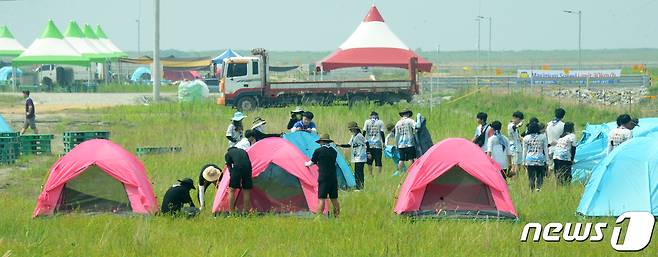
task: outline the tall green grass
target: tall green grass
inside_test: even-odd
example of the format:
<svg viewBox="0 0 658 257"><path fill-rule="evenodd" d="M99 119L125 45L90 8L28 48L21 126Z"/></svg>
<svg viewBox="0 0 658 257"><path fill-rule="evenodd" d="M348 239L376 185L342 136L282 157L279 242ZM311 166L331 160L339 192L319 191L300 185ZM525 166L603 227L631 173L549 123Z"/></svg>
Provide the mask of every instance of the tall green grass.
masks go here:
<svg viewBox="0 0 658 257"><path fill-rule="evenodd" d="M609 256L615 254L609 245L609 230L604 241L599 243L522 243L518 240L526 222L577 222L585 219L574 214L583 186L557 187L551 176L541 193L531 193L523 176L510 179L511 198L520 216L520 222L457 220L438 220L412 221L393 214L392 210L401 178L389 176L394 169L390 160L384 159L384 173L373 178L366 176L366 190L361 192L341 192L342 216L338 219L308 219L273 216L214 218L206 209L199 217L192 219L177 219L159 216L68 215L31 219L31 214L46 173L56 156L24 159L11 168L9 184L0 186L0 254L10 251L16 256L177 256L190 255L213 256L587 256ZM183 153L176 154L142 156L157 197L161 199L166 189L182 176L196 178L201 166L210 162L221 164L226 147L225 130L233 111L228 108L207 103L203 104L159 104L148 106L126 106L100 110L86 110L90 114L96 114L106 125L73 125L64 129L106 129L112 132L111 139L132 152L139 146L183 146ZM491 120L507 121L515 110L525 111L527 117L536 116L545 122L551 118L553 108L560 106L556 101L520 94L502 95L484 92L433 108L412 106L413 111L422 113L429 119L428 124L435 142L448 137L472 137L475 126L474 116L479 110L488 112ZM358 105L351 109L344 106L304 106L314 112L320 133L328 133L339 143L348 141L347 121L357 121L360 125L372 110L377 110L385 123L397 121L399 110L406 106ZM564 104L568 120L575 122L580 130L585 123L598 123L613 120L617 113L575 104ZM269 132L284 131L290 108L270 108L247 113L249 122L258 115L266 119ZM654 242L640 254L650 256L658 254ZM215 190L210 189L205 200L211 205ZM592 221L615 222L611 219L585 220ZM57 134L63 131L47 131Z"/></svg>

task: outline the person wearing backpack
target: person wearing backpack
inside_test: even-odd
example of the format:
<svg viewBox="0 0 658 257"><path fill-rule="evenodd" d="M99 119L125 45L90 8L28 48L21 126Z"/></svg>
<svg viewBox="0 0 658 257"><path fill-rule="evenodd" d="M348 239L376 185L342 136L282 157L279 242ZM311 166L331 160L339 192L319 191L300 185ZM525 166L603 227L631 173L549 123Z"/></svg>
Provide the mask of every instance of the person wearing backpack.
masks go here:
<svg viewBox="0 0 658 257"><path fill-rule="evenodd" d="M479 124L476 128L474 137L471 141L481 147L482 150L486 152L487 144L489 137L493 136L494 132L490 125L487 122L488 115L483 112L479 112L476 116L476 122Z"/></svg>

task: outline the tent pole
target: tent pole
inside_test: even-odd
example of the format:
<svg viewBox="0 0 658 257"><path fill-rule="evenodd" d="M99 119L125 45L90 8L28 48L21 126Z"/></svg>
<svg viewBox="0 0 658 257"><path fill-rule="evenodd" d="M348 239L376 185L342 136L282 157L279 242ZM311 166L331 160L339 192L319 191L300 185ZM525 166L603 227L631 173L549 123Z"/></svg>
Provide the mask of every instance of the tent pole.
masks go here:
<svg viewBox="0 0 658 257"><path fill-rule="evenodd" d="M17 85L17 81L16 83L17 77L17 69L16 67L12 65L12 87L14 91L16 91L18 90Z"/></svg>

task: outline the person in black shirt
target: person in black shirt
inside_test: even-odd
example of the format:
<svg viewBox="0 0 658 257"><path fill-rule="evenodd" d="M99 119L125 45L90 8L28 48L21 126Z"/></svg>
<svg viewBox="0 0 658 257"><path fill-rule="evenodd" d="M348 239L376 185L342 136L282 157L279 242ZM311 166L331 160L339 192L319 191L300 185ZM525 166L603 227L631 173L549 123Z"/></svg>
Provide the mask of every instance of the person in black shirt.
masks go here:
<svg viewBox="0 0 658 257"><path fill-rule="evenodd" d="M296 109L292 111L291 112L291 117L287 126L288 131L289 130L293 128L296 123L302 120L302 115L304 112L304 110L300 107L296 107Z"/></svg>
<svg viewBox="0 0 658 257"><path fill-rule="evenodd" d="M22 91L23 95L25 98L25 110L26 116L23 128L22 129L20 134L24 134L26 131L28 127L32 129L34 133L34 134L38 134L38 130L36 126L35 117L35 109L33 101L30 97L30 91Z"/></svg>
<svg viewBox="0 0 658 257"><path fill-rule="evenodd" d="M318 196L319 200L318 205L317 214L322 215L324 210L325 202L328 197L332 204L334 217L338 217L340 213L340 208L338 200L338 183L336 173L336 162L337 154L336 150L329 144L333 142L328 134L323 134L317 142L321 145L320 148L316 149L313 154L311 160L305 163L305 166L309 167L314 164L318 164Z"/></svg>
<svg viewBox="0 0 658 257"><path fill-rule="evenodd" d="M279 137L282 135L280 134L269 134L265 133L265 126L267 122L263 119L261 117L257 117L252 123L251 131L252 130L253 131L253 135L255 138L256 142L269 137Z"/></svg>
<svg viewBox="0 0 658 257"><path fill-rule="evenodd" d="M215 188L221 179L223 174L221 169L217 165L213 164L207 164L203 166L199 175L198 182L199 189L198 190L198 194L199 208L203 210L204 204L204 196L205 192L210 186L214 184Z"/></svg>
<svg viewBox="0 0 658 257"><path fill-rule="evenodd" d="M236 204L235 189L241 189L240 192L243 193L243 210L247 212L250 208L250 192L253 186L252 175L252 164L246 151L236 147L230 147L225 155L225 162L230 173L229 190L229 203L230 205L229 212L234 213Z"/></svg>
<svg viewBox="0 0 658 257"><path fill-rule="evenodd" d="M195 189L194 185L193 180L189 178L186 178L182 180L178 180L180 184L170 187L165 194L161 207L161 213L166 214L176 214L182 209L185 204L189 204L191 208L195 206L189 194L190 189Z"/></svg>

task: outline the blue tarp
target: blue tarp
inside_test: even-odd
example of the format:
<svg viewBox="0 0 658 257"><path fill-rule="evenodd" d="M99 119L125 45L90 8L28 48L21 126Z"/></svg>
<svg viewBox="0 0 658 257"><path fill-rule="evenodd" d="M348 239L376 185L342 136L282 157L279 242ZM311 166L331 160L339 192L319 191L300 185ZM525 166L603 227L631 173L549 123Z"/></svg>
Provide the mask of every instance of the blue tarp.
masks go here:
<svg viewBox="0 0 658 257"><path fill-rule="evenodd" d="M592 172L591 177L584 191L577 209L578 213L587 216L617 216L627 211L642 211L651 212L654 216L658 216L658 152L652 150L658 149L658 138L652 137L635 137L617 147L598 164Z"/></svg>
<svg viewBox="0 0 658 257"><path fill-rule="evenodd" d="M1 68L0 69L0 81L3 81L10 80L10 79L12 75L12 67L8 66L6 66ZM22 72L21 70L17 68L16 70L16 74L18 78L19 77L22 76Z"/></svg>
<svg viewBox="0 0 658 257"><path fill-rule="evenodd" d="M223 60L227 58L234 57L242 57L231 49L228 49L221 54L211 60L213 64L223 64Z"/></svg>
<svg viewBox="0 0 658 257"><path fill-rule="evenodd" d="M0 132L14 132L13 130L5 120L3 116L1 114L0 117Z"/></svg>
<svg viewBox="0 0 658 257"><path fill-rule="evenodd" d="M294 144L303 153L311 159L313 152L321 146L315 141L319 139L319 136L317 134L300 131L284 134L283 138ZM337 162L337 175L340 188L354 188L356 185L355 179L348 163L344 157L334 144L333 148L334 147L338 153Z"/></svg>
<svg viewBox="0 0 658 257"><path fill-rule="evenodd" d="M147 67L139 67L132 73L131 77L131 81L137 83L150 82L151 78L151 70ZM148 79L144 79L141 77L145 74L149 74Z"/></svg>
<svg viewBox="0 0 658 257"><path fill-rule="evenodd" d="M615 122L610 122L605 124L593 125L588 124L583 132L583 136L578 144L572 168L572 181L575 182L586 183L594 167L602 161L606 156L608 137L608 133L617 126ZM633 137L644 137L653 132L658 131L658 118L645 118L640 119L639 126L634 128L633 133Z"/></svg>

